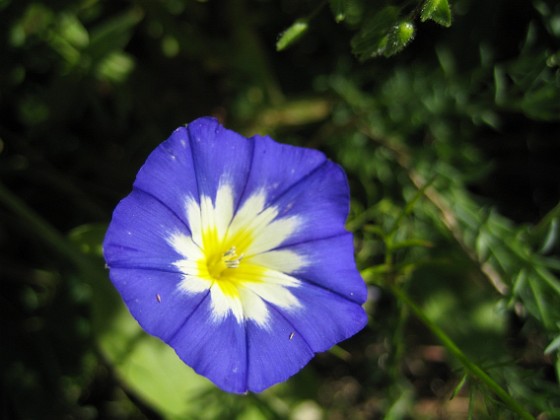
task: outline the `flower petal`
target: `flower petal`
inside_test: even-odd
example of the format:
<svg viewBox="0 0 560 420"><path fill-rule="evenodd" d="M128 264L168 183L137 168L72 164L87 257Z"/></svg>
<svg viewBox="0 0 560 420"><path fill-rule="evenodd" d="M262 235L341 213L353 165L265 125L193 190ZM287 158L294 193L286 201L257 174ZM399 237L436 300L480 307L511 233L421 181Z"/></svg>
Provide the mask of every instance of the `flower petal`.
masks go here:
<svg viewBox="0 0 560 420"><path fill-rule="evenodd" d="M325 162L302 180L292 186L281 195L276 198L271 204L279 210L279 217L285 218L296 217L300 219L301 223L288 240L282 242L282 247L313 240L326 238L346 233L345 222L349 212L348 187L345 175L339 166L329 161Z"/></svg>
<svg viewBox="0 0 560 420"><path fill-rule="evenodd" d="M180 127L174 131L170 137L156 148L150 155L138 173L134 185L134 189L144 191L169 207L172 212L188 226L184 206L185 198L189 196L198 197L198 188L192 156L192 151L189 140L189 134L186 127Z"/></svg>
<svg viewBox="0 0 560 420"><path fill-rule="evenodd" d="M244 190L247 178L251 165L253 150L253 144L246 138L221 126L214 118L200 118L187 125L188 136L191 147L191 152L198 189L199 197L205 196L215 198L220 185L225 181L234 187L234 191L240 194Z"/></svg>
<svg viewBox="0 0 560 420"><path fill-rule="evenodd" d="M110 272L110 278L121 295L132 315L147 332L168 342L183 329L184 324L191 314L195 312L207 294L199 294L193 295L180 292L177 287L181 279L181 274L162 271L124 268L112 268Z"/></svg>
<svg viewBox="0 0 560 420"><path fill-rule="evenodd" d="M353 238L351 233L346 233L328 238L303 242L283 248L272 252L293 253L306 262L293 270L293 275L305 283L310 283L339 295L358 304L363 304L367 297L367 289L359 273L355 268L355 264L353 252ZM263 264L272 265L268 260L268 254L262 254L254 258L255 263L261 263L262 257L266 258ZM285 260L284 265L289 264L291 260Z"/></svg>
<svg viewBox="0 0 560 420"><path fill-rule="evenodd" d="M114 211L112 221L104 240L104 253L106 261L109 267L149 268L173 271L178 271L172 263L181 257L165 238L179 231L188 231L186 225L178 219L172 211L164 204L149 194L135 189L131 194L121 201Z"/></svg>
<svg viewBox="0 0 560 420"><path fill-rule="evenodd" d="M237 393L244 393L248 391L247 380L247 341L245 325L240 323L231 315L224 318L219 324L212 321L213 314L210 297L206 294L204 299L197 309L188 319L174 337L168 342L175 350L181 359L190 366L198 373L208 378L225 391Z"/></svg>
<svg viewBox="0 0 560 420"><path fill-rule="evenodd" d="M319 151L277 143L269 137L256 135L248 139L255 145L251 163L251 171L247 181L245 198L253 191L265 190L268 202L275 201L277 197L296 184L302 181L307 176L327 161L325 155Z"/></svg>
<svg viewBox="0 0 560 420"><path fill-rule="evenodd" d="M296 334L302 335L314 353L327 350L337 343L352 336L364 328L367 323L367 316L360 305L313 285L302 283L301 287L292 289L292 293L301 304L301 310L296 312L282 311L283 315L293 328Z"/></svg>
<svg viewBox="0 0 560 420"><path fill-rule="evenodd" d="M270 313L269 328L263 328L252 322L246 322L247 335L248 379L247 385L249 390L259 392L279 382L284 381L296 373L307 364L314 354L303 335L299 335L281 311L272 307Z"/></svg>
<svg viewBox="0 0 560 420"><path fill-rule="evenodd" d="M147 192L167 205L178 217L187 221L185 211L185 200L189 197L194 197L198 202L202 196L215 197L221 179L226 179L232 184L237 186L237 190L243 191L251 164L251 160L253 145L249 140L234 132L223 127L213 118L204 117L174 131L172 135L152 152L138 174L133 188Z"/></svg>

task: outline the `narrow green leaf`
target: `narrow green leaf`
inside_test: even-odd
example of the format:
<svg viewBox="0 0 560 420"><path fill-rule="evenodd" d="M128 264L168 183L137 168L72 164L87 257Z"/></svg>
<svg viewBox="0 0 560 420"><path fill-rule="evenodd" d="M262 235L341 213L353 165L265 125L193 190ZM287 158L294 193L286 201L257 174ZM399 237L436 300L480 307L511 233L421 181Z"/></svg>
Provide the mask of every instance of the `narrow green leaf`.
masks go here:
<svg viewBox="0 0 560 420"><path fill-rule="evenodd" d="M452 392L450 398L450 400L454 399L464 387L466 382L468 378L468 374L464 374L461 379L456 386Z"/></svg>
<svg viewBox="0 0 560 420"><path fill-rule="evenodd" d="M549 354L558 349L559 347L560 349L560 335L559 335L548 345L544 351L545 354Z"/></svg>
<svg viewBox="0 0 560 420"><path fill-rule="evenodd" d="M342 22L346 17L346 8L345 6L346 0L330 0L330 4L331 10L337 23Z"/></svg>
<svg viewBox="0 0 560 420"><path fill-rule="evenodd" d="M276 47L277 51L280 51L284 50L295 43L295 42L301 38L308 28L308 22L303 19L297 19L291 26L281 33L277 42Z"/></svg>
<svg viewBox="0 0 560 420"><path fill-rule="evenodd" d="M395 243L391 245L391 250L394 251L400 249L414 247L420 247L429 248L433 246L434 245L430 242L425 240L420 239L416 239L412 238L414 239L410 239Z"/></svg>
<svg viewBox="0 0 560 420"><path fill-rule="evenodd" d="M95 62L103 59L112 52L124 48L132 35L132 32L135 27L143 18L143 13L142 9L132 8L121 14L106 20L95 27L90 32L90 41L87 52Z"/></svg>
<svg viewBox="0 0 560 420"><path fill-rule="evenodd" d="M451 13L449 5L448 0L426 0L422 8L421 13L421 21L424 22L428 20L432 20L437 23L445 27L451 27Z"/></svg>

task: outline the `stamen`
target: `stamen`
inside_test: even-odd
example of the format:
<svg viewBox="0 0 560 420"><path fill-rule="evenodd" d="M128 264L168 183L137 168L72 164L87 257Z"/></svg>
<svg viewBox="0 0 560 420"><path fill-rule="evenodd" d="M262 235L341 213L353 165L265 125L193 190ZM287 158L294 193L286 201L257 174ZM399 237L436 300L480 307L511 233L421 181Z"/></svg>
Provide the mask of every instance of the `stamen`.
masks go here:
<svg viewBox="0 0 560 420"><path fill-rule="evenodd" d="M230 249L223 254L224 257L235 256L236 254L236 247L234 246L233 245Z"/></svg>
<svg viewBox="0 0 560 420"><path fill-rule="evenodd" d="M232 246L228 251L224 253L222 260L225 264L227 268L238 268L241 261L243 257L243 253L239 256L237 256L236 250L235 246Z"/></svg>

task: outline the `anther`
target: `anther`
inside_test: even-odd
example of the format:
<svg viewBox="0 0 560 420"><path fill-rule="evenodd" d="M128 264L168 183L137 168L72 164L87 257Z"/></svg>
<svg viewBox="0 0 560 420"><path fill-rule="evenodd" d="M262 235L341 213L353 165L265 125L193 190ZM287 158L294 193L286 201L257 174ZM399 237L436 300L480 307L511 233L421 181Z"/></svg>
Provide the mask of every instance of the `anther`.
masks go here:
<svg viewBox="0 0 560 420"><path fill-rule="evenodd" d="M235 246L233 246L226 252L225 252L222 259L225 264L227 268L238 268L243 257L243 253L239 256L237 256L236 250Z"/></svg>

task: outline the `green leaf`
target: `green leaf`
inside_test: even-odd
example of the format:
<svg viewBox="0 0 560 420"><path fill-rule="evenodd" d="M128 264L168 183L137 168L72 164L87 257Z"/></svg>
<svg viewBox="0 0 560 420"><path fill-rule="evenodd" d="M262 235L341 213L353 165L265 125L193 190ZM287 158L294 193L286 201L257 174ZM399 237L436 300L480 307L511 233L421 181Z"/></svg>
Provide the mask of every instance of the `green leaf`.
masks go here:
<svg viewBox="0 0 560 420"><path fill-rule="evenodd" d="M415 31L412 21L400 19L400 8L389 6L384 8L367 21L365 23L361 30L352 40L352 44L353 52L362 60L382 56L389 57L399 52L413 39Z"/></svg>
<svg viewBox="0 0 560 420"><path fill-rule="evenodd" d="M132 35L132 31L137 24L143 19L143 11L136 8L133 8L121 14L106 20L95 27L90 31L90 43L86 51L91 57L93 61L97 61L101 60L111 53L116 50L120 50L125 47Z"/></svg>
<svg viewBox="0 0 560 420"><path fill-rule="evenodd" d="M103 256L102 247L103 238L107 229L107 224L86 224L74 228L68 235L70 240L77 245L81 252L85 254L100 258Z"/></svg>
<svg viewBox="0 0 560 420"><path fill-rule="evenodd" d="M414 38L415 30L413 23L410 21L403 21L398 24L391 32L389 36L389 44L387 49L384 55L388 57L388 56L393 55L399 52Z"/></svg>
<svg viewBox="0 0 560 420"><path fill-rule="evenodd" d="M424 22L428 20L432 20L437 23L445 27L451 27L451 13L449 5L448 0L426 0L422 8L421 13L421 21Z"/></svg>
<svg viewBox="0 0 560 420"><path fill-rule="evenodd" d="M464 374L453 390L449 399L451 400L457 396L461 391L464 387L468 378L468 374Z"/></svg>
<svg viewBox="0 0 560 420"><path fill-rule="evenodd" d="M422 239L417 239L411 238L413 239L409 239L398 242L391 245L390 249L393 251L406 248L415 247L431 248L434 245L430 242Z"/></svg>
<svg viewBox="0 0 560 420"><path fill-rule="evenodd" d="M331 10L337 23L342 22L346 17L346 8L345 6L346 0L330 0L330 4Z"/></svg>
<svg viewBox="0 0 560 420"><path fill-rule="evenodd" d="M560 335L556 337L555 337L552 342L548 345L544 351L545 354L549 354L560 348Z"/></svg>
<svg viewBox="0 0 560 420"><path fill-rule="evenodd" d="M281 33L277 42L276 47L277 51L281 51L284 50L295 43L298 39L299 40L308 29L308 22L303 19L297 19L291 26Z"/></svg>
<svg viewBox="0 0 560 420"><path fill-rule="evenodd" d="M87 31L83 25L80 21L76 16L72 14L67 13L60 15L58 23L58 31L63 38L68 42L74 46L79 48L83 48L87 46L89 42L89 35Z"/></svg>
<svg viewBox="0 0 560 420"><path fill-rule="evenodd" d="M123 52L118 52L116 51L109 54L101 60L95 70L96 75L99 80L105 80L117 83L124 82L135 67L135 62L133 57Z"/></svg>

